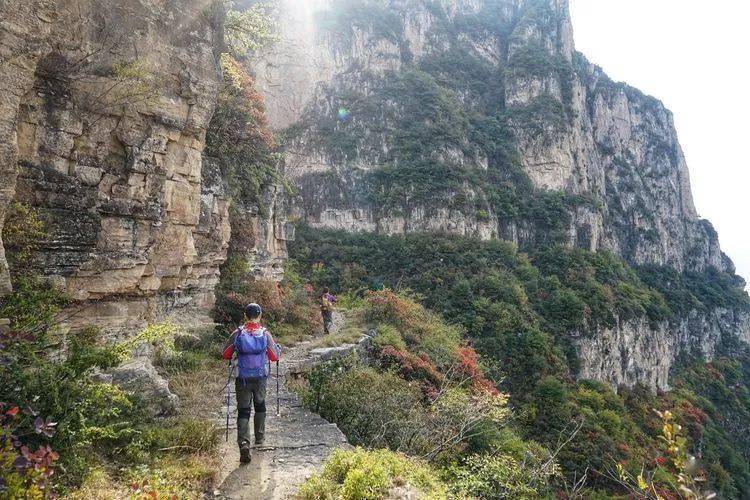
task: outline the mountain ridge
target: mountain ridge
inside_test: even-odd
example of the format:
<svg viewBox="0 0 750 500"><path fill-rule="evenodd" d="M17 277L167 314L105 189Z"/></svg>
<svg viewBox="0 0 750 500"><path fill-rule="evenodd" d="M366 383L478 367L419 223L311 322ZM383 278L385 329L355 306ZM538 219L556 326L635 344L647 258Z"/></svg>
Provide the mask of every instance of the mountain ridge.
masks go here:
<svg viewBox="0 0 750 500"><path fill-rule="evenodd" d="M329 2L320 0L294 11L284 0L279 5L280 43L266 50L254 66L260 90L265 94L270 124L283 132L287 175L298 190L291 200L291 216L315 228L394 235L428 232L510 241L527 250L560 243L594 252L608 249L635 267L673 269L680 273L707 273L713 268L741 285L730 259L722 252L713 225L698 217L693 203L688 170L670 112L662 102L629 85L612 81L604 71L576 51L567 1L458 1L420 2L386 1ZM579 338L578 349L583 362L581 377L628 385L642 383L666 390L673 362L687 351L711 358L723 338L750 339L750 318L745 311L693 311L680 320L658 324L633 318L600 331L597 338Z"/></svg>

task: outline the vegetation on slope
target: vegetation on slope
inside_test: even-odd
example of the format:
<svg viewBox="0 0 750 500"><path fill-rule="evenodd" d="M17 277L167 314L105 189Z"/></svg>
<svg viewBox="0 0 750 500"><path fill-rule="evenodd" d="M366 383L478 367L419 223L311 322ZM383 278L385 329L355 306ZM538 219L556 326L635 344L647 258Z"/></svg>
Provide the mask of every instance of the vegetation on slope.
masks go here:
<svg viewBox="0 0 750 500"><path fill-rule="evenodd" d="M31 208L15 203L2 231L13 277L14 293L0 300L0 317L10 319L10 331L0 339L0 495L4 498L46 498L59 493L71 498L200 498L213 483L218 439L212 413L205 410L215 404L214 396L223 382L221 363L215 359L226 338L222 331L185 332L168 325L153 325L119 343L95 327L63 334L58 327L69 298L53 282L35 273L34 253L47 236L42 220ZM216 114L207 133L207 153L221 157L220 166L232 196L237 203L261 205L261 193L267 184L278 181L272 138L265 128L264 108L250 77L236 60L226 54L221 57L225 83L219 95ZM158 371L169 378L171 390L180 397L181 405L173 415L156 415L154 405L137 392L124 390L108 381L107 372L130 359L133 349L153 350ZM240 57L275 39L265 5L228 13L225 40L235 57ZM115 86L138 86L136 98L153 94L153 87L145 86L137 61L117 67Z"/></svg>
<svg viewBox="0 0 750 500"><path fill-rule="evenodd" d="M0 372L0 496L7 498L39 498L55 493L80 498L109 495L115 497L142 494L194 496L205 490L212 478L216 435L211 419L195 416L203 406L190 400L187 388L196 385L192 378L211 365L210 354L215 349L210 331L192 348L175 344L175 327L155 324L123 342L113 342L98 328L86 328L63 336L58 330L59 313L70 301L51 281L38 276L24 262L45 235L44 227L32 209L17 206L4 228L14 265L14 293L0 300L0 317L10 318L10 331L1 337ZM179 395L184 397L182 411L165 418L157 417L140 394L124 390L108 381L102 372L129 360L134 348L148 344L158 355L162 371L170 374ZM37 228L31 233L23 232L24 227Z"/></svg>
<svg viewBox="0 0 750 500"><path fill-rule="evenodd" d="M655 398L646 389L622 390L619 394L603 384L591 381L576 382L577 361L571 335L586 335L600 327L613 326L616 321L644 317L653 322L670 320L681 305L682 296L665 295L645 284L635 271L613 255L563 247L549 247L528 255L519 253L513 245L502 241L481 241L432 234L397 237L312 230L302 227L291 249L293 257L309 270L312 284L337 284L341 290L359 293L387 286L411 289L420 294L423 304L466 329L464 334L483 357L489 376L508 392L518 415L519 434L553 448L561 436L581 427L557 457L569 480L588 471L590 488L619 489L612 466L617 462L635 472L643 464L652 463L662 455L655 438L661 425L651 409L672 409L681 419L693 411L696 396L690 390L685 403L673 395ZM718 426L712 426L703 441L691 440L694 453L710 448L717 461L712 477L713 485L723 493L747 489L735 455L720 445L729 438ZM715 277L712 294L705 294L706 281L684 279L684 290L706 307L729 301L747 307L748 301L730 277L710 270Z"/></svg>
<svg viewBox="0 0 750 500"><path fill-rule="evenodd" d="M384 7L381 1L338 2L325 17L324 28L336 34L350 33L353 27L366 30L370 37L380 37L402 47L399 70L379 75L361 73L361 81L338 82L325 98L325 105L286 133L290 139L304 138L306 144L326 154L341 171L343 179L317 178L315 174L301 184L317 188L345 181L359 204L369 204L383 216L408 214L416 208L447 207L484 222L495 215L505 223L517 223L529 228L541 244L564 242L572 210L583 205L596 206L595 200L535 189L521 168L516 144L518 132L533 135L566 128L572 89L572 69L569 62L534 44L524 45L514 39L514 53L507 68L480 55L468 40L483 28L501 34L502 44L511 44L510 33L519 25L547 26L554 14L541 3L525 12L521 19L506 20L499 6L488 7L492 12L461 16L449 22L441 7L433 3L428 6L437 19L434 36L448 41L448 49L435 51L414 62L406 52L398 6ZM505 107L505 74L558 79L563 90L561 99L545 93L526 105ZM325 204L351 202L334 189L325 198ZM315 193L305 195L311 211L316 210ZM361 163L369 166L366 172L358 169Z"/></svg>
<svg viewBox="0 0 750 500"><path fill-rule="evenodd" d="M309 479L302 487L298 496L304 500L333 499L346 499L375 500L386 498L390 495L401 493L418 494L418 498L439 499L447 497L447 488L434 471L427 464L404 455L383 450L370 451L359 448L349 451L337 450L326 463L322 472Z"/></svg>
<svg viewBox="0 0 750 500"><path fill-rule="evenodd" d="M371 449L389 449L413 458L415 470L424 470L423 460L428 462L434 474L440 476L445 489L460 497L535 496L549 492L552 484L558 480L559 471L553 454L533 442L523 442L512 428L507 400L485 376L485 371L476 352L462 341L460 328L446 323L406 296L385 290L367 294L361 304L364 324L376 333L366 356L338 359L315 368L307 375L307 383L300 389L304 403L327 419L337 423L351 443ZM395 455L379 451L367 456L368 467L378 471L392 460ZM303 489L311 499L325 497L321 492L329 488L321 478L314 478ZM398 472L392 471L382 477L380 471L372 480L388 486L398 478ZM382 488L379 493L361 497L345 491L341 498L382 498ZM407 475L401 481L411 482ZM402 456L398 460L401 464L406 457Z"/></svg>
<svg viewBox="0 0 750 500"><path fill-rule="evenodd" d="M256 279L251 273L250 264L257 256L253 253L257 243L253 228L256 208L259 217L268 217L270 208L265 202L265 195L271 186L283 183L274 136L268 128L263 99L255 87L255 81L242 64L225 53L222 58L224 84L218 96L217 109L208 128L206 153L219 163L223 180L229 188L231 239L227 260L221 268L221 279L216 291L217 304L214 313L215 320L231 331L242 323L244 306L252 301L263 304L265 322L281 343L293 342L318 330L321 322L320 315L314 303L313 289L305 288L291 268L287 270L284 284L279 286L273 281Z"/></svg>
<svg viewBox="0 0 750 500"><path fill-rule="evenodd" d="M449 22L437 2L426 6L436 18L433 34L441 48L415 61L407 51L397 4L385 10L381 1L337 2L334 16L328 16L325 29L354 36L354 27L398 48L399 70L376 76L358 71L347 84L337 81L319 109L288 133L328 156L342 176L303 179L301 188L314 187L304 196L308 213L340 202L345 209L369 204L379 216L407 215L414 209L448 208L485 222L497 215L502 229L513 222L529 254L521 254L511 245L427 234L395 238L302 230L293 252L314 285L338 284L340 290L359 294L387 286L415 290L425 305L459 326L485 361L489 376L509 393L517 413L519 435L552 447L567 431L579 430L557 457L569 480L588 472L590 488L613 492L643 483L651 496L678 487L682 458L666 456L656 440L660 430L674 425L667 414L691 421L705 414L703 437L690 434L691 450L717 460L710 479L720 493L735 496L749 486L736 455L723 445L729 435L708 419L710 401L695 395L706 387L692 387L656 397L641 387L617 393L599 382L577 381L578 361L572 340L632 319L658 323L678 320L691 310L747 309L749 302L738 277L712 269L682 274L668 268L647 267L634 269L614 255L555 246L567 242L572 211L580 206L602 211L601 200L536 190L521 169L517 147L518 137L551 138L570 125L574 70L583 69L579 57L572 64L522 34L530 32L551 33L559 27L549 2L524 2L529 7L510 20L499 2L486 2L478 14L457 15ZM347 405L328 410L332 418L343 411L352 423L375 412L357 399L356 383L379 384L372 366L351 371L328 390L347 395ZM505 83L537 80L550 90L521 107L505 103ZM433 382L442 368L431 356L432 366L412 360L408 375L397 367L388 375L409 381L414 369ZM471 46L477 36L495 35L502 55L497 63ZM358 444L394 447L395 437L372 443L353 432ZM740 415L741 396L724 394L733 415ZM643 464L657 464L651 477L637 474ZM385 328L385 336L403 348L407 343ZM609 207L617 223L624 224L626 217ZM675 411L657 416L652 408ZM399 388L396 378L385 383ZM654 239L653 230L643 237Z"/></svg>

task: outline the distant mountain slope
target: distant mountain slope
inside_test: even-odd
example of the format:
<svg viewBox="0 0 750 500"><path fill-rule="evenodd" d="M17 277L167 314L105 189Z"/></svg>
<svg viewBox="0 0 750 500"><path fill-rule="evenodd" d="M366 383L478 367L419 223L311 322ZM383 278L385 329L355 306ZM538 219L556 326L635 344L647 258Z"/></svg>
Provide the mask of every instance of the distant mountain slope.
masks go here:
<svg viewBox="0 0 750 500"><path fill-rule="evenodd" d="M692 199L689 176L670 113L660 102L624 84L614 82L575 50L567 0L470 1L322 0L299 5L281 0L279 10L282 40L262 57L255 69L265 95L271 124L284 131L287 174L296 186L292 210L311 227L393 234L427 232L512 241L528 252L559 243L592 251L609 250L633 266L648 266L649 284L679 300L680 280L708 280L713 275L730 287L743 288L731 262L721 251L713 226L697 216ZM577 341L582 376L621 385L642 382L666 389L672 364L684 352L711 358L724 337L750 339L750 318L744 310L722 307L697 310L687 301L681 318L657 324L644 317L623 319Z"/></svg>
<svg viewBox="0 0 750 500"><path fill-rule="evenodd" d="M660 102L624 84L615 83L575 50L567 1L359 1L309 2L302 8L279 2L283 42L270 50L257 69L273 125L288 129L288 171L300 188L296 209L311 225L394 234L423 230L447 232L484 238L499 237L523 244L565 242L593 250L609 248L633 263L653 263L702 271L707 265L730 271L733 265L721 252L715 231L695 214L690 188L689 175L670 114Z"/></svg>

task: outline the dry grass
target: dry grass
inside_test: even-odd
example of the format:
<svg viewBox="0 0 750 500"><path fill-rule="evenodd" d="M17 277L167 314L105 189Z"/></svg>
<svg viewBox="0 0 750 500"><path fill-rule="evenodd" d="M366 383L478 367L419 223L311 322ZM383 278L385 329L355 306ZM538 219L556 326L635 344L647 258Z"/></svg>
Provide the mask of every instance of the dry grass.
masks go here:
<svg viewBox="0 0 750 500"><path fill-rule="evenodd" d="M197 499L204 498L205 492L211 488L216 468L214 457L198 454L178 458L170 456L156 460L152 465L133 468L125 471L119 471L115 474L102 468L95 469L86 479L80 489L65 496L74 500L110 500L164 498Z"/></svg>
<svg viewBox="0 0 750 500"><path fill-rule="evenodd" d="M307 329L296 326L285 325L280 325L270 330L276 342L286 347L290 347L302 342L308 340L320 332L316 331L320 328L313 328Z"/></svg>
<svg viewBox="0 0 750 500"><path fill-rule="evenodd" d="M198 370L190 372L185 372L172 376L169 382L170 389L180 397L180 414L189 415L201 414L216 405L217 396L224 386L227 379L227 365L225 361L220 360L217 353L215 359L206 359Z"/></svg>

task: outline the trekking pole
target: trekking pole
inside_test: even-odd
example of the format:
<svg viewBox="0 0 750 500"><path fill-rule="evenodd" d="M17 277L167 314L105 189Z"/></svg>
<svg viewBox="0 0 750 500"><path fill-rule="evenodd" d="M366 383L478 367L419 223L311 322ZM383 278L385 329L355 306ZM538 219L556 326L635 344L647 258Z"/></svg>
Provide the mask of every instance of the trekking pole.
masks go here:
<svg viewBox="0 0 750 500"><path fill-rule="evenodd" d="M227 396L226 407L227 411L226 420L226 432L225 439L227 443L229 439L230 412L231 387L231 380L233 368L231 359L229 365L229 370L228 379L226 387Z"/></svg>
<svg viewBox="0 0 750 500"><path fill-rule="evenodd" d="M279 366L279 360L277 360L276 363L276 397L277 401L276 416L280 416L280 410L279 389L280 385Z"/></svg>

